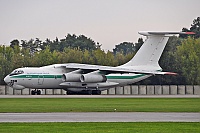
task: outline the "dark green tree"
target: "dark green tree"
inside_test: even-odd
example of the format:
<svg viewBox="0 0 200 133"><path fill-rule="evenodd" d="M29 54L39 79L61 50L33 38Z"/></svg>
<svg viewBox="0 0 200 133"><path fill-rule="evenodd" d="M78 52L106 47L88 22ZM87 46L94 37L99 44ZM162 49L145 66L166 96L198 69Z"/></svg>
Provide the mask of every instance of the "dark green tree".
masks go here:
<svg viewBox="0 0 200 133"><path fill-rule="evenodd" d="M200 17L198 17L192 21L194 22L192 23L190 28L189 29L185 28L182 29L183 32L193 32L196 34L194 35L183 35L185 34L180 35L180 38L187 38L189 36L193 36L195 38L200 38Z"/></svg>
<svg viewBox="0 0 200 133"><path fill-rule="evenodd" d="M81 35L79 36L78 36L76 41L75 42L73 46L75 46L72 48L80 48L82 50L86 50L84 49L91 51L92 50L96 50L97 49L97 45L95 43L92 39L85 37L87 36Z"/></svg>
<svg viewBox="0 0 200 133"><path fill-rule="evenodd" d="M189 38L183 41L182 44L183 45L178 46L177 52L176 55L177 62L179 62L179 64L177 64L180 69L181 73L185 78L186 76L187 84L193 84L191 85L200 84L200 38L196 39L189 37Z"/></svg>
<svg viewBox="0 0 200 133"><path fill-rule="evenodd" d="M114 47L113 51L115 55L118 53L122 53L124 55L131 53L134 53L135 51L135 47L133 43L129 42L124 42L122 43L118 44L120 45L115 45L115 49Z"/></svg>
<svg viewBox="0 0 200 133"><path fill-rule="evenodd" d="M79 49L83 51L85 50L89 50L90 51L95 50L100 47L99 43L96 44L92 39L88 38L87 37L83 35L77 36L74 34L73 35L69 34L63 39L60 39L60 40L57 38L51 42L48 38L46 41L42 44L44 45L41 45L41 49L45 49L46 46L50 46L50 50L53 51L55 50L60 51L64 51L65 48Z"/></svg>
<svg viewBox="0 0 200 133"><path fill-rule="evenodd" d="M198 18L193 20L193 24L191 24L191 26L190 31L195 32L194 38L195 37L196 38L200 38L200 17L196 17Z"/></svg>
<svg viewBox="0 0 200 133"><path fill-rule="evenodd" d="M40 51L41 50L42 42L43 41L39 40L39 38L36 38L36 40L32 39L28 40L30 41L22 40L21 41L21 45L22 49L28 49L31 55L34 55L34 53Z"/></svg>
<svg viewBox="0 0 200 133"><path fill-rule="evenodd" d="M43 43L42 41L42 45L40 47L43 51L48 45L50 48L52 41L51 40L47 38Z"/></svg>
<svg viewBox="0 0 200 133"><path fill-rule="evenodd" d="M135 43L135 51L137 52L143 44L144 42L142 38L139 38L137 43Z"/></svg>
<svg viewBox="0 0 200 133"><path fill-rule="evenodd" d="M15 48L13 47L18 46L19 48L20 42L16 39L10 42L10 47Z"/></svg>
<svg viewBox="0 0 200 133"><path fill-rule="evenodd" d="M0 46L0 84L4 84L3 78L13 70L14 66L13 62L14 52L13 48L4 46Z"/></svg>

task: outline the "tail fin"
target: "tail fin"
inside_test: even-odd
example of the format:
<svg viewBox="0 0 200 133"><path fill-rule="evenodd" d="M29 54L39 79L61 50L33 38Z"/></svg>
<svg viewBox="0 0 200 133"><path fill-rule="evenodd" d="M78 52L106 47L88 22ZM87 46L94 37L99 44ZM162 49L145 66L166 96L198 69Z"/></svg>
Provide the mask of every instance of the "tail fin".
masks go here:
<svg viewBox="0 0 200 133"><path fill-rule="evenodd" d="M146 36L147 36L147 38L143 45L141 47L133 58L128 62L123 65L122 66L122 67L133 66L149 66L153 67L160 68L158 62L164 49L169 38L172 34L195 34L192 32L157 32L139 32L139 34Z"/></svg>

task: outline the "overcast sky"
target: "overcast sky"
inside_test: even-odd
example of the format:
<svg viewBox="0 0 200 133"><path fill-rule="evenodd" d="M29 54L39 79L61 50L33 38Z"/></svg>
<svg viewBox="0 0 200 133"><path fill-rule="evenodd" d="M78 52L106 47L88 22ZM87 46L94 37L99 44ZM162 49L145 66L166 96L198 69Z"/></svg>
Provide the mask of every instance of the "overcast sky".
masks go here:
<svg viewBox="0 0 200 133"><path fill-rule="evenodd" d="M193 20L200 16L200 0L0 0L0 44L10 44L11 41L15 39L22 40L27 40L39 38L43 41L47 38L53 40L57 37L62 40L68 34L84 35L101 44L104 50L111 50L119 43L126 41L135 43L140 36L137 31L180 31L184 27L189 28Z"/></svg>

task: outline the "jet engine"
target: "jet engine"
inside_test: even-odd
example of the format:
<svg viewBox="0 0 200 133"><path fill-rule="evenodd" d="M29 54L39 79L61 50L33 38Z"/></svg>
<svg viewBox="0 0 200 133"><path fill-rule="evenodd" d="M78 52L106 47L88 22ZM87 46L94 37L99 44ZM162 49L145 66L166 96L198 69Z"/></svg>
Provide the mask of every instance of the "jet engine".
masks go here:
<svg viewBox="0 0 200 133"><path fill-rule="evenodd" d="M67 74L63 74L62 79L63 81L68 82L80 82L80 80L81 74L73 73L65 73Z"/></svg>
<svg viewBox="0 0 200 133"><path fill-rule="evenodd" d="M107 80L107 79L105 75L95 74L90 74L92 73L88 74L82 74L80 78L80 81L86 83L91 83L106 82Z"/></svg>

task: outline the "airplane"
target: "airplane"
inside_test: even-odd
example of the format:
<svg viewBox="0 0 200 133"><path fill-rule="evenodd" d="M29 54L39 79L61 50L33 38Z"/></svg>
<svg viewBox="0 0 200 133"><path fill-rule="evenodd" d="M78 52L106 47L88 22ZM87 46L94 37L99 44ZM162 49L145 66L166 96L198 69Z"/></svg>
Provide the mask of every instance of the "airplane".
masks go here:
<svg viewBox="0 0 200 133"><path fill-rule="evenodd" d="M96 65L84 64L74 63L60 64L56 64L40 67L28 67L20 68L16 69L4 78L5 83L14 89L22 89L29 88L36 89L31 91L31 95L40 95L41 93L40 89L62 89L66 90L68 95L73 94L87 94L100 95L102 91L115 87L119 86L123 86L135 83L154 75L176 75L176 73L170 72L163 72L161 67L159 66L158 62L169 38L171 36L175 34L195 34L192 32L167 32L143 31L138 33L147 37L144 43L132 59L126 63L122 65L116 67Z"/></svg>

